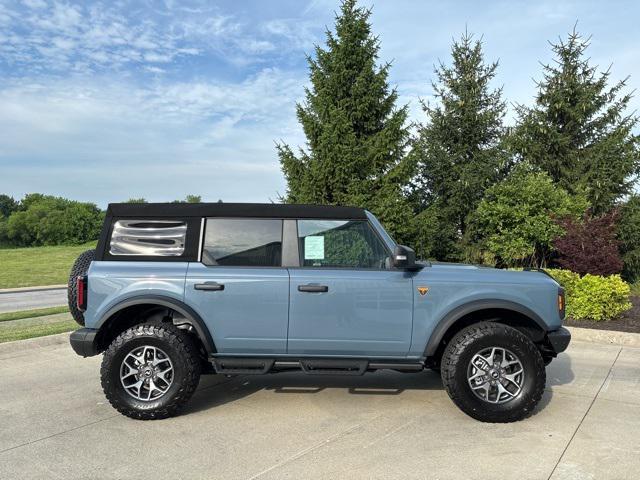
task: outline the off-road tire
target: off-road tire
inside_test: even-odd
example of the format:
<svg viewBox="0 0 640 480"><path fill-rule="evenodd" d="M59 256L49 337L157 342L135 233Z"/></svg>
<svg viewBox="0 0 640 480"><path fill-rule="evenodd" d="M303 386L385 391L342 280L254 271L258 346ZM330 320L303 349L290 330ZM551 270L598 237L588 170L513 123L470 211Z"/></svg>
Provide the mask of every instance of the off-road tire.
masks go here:
<svg viewBox="0 0 640 480"><path fill-rule="evenodd" d="M173 416L187 403L197 388L201 372L201 362L196 344L189 334L166 322L151 322L137 325L125 331L115 338L104 354L101 369L101 381L103 390L111 405L122 414L131 418L143 420L161 419ZM122 362L128 353L143 345L155 346L165 352L172 362L174 370L173 382L165 394L156 400L147 401L137 400L126 392L120 380L120 370Z"/></svg>
<svg viewBox="0 0 640 480"><path fill-rule="evenodd" d="M95 258L96 251L93 249L84 252L79 255L72 267L69 276L67 294L68 292L68 304L70 312L75 321L81 326L85 325L84 313L77 308L77 277L86 275L91 263Z"/></svg>
<svg viewBox="0 0 640 480"><path fill-rule="evenodd" d="M542 397L546 382L546 372L542 357L538 349L530 339L518 330L500 323L481 322L470 326L459 332L446 347L441 362L441 375L446 391L455 404L468 415L483 422L502 423L518 421L530 415ZM492 346L502 347L511 351L520 359L524 372L524 379L521 391L516 397L504 403L492 404L478 397L472 390L468 382L468 369L469 363L475 354Z"/></svg>

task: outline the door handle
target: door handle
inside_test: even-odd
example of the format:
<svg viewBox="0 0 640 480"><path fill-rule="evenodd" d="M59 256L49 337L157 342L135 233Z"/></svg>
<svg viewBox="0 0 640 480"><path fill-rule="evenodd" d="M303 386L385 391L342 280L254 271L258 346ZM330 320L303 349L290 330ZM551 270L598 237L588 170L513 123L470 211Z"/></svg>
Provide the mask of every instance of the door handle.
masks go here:
<svg viewBox="0 0 640 480"><path fill-rule="evenodd" d="M194 284L194 290L213 291L220 291L224 290L224 284L222 284L215 282L204 282L206 283L202 283Z"/></svg>
<svg viewBox="0 0 640 480"><path fill-rule="evenodd" d="M328 292L329 288L325 285L318 285L308 284L306 285L299 285L298 287L298 291L302 292L306 292L319 293Z"/></svg>

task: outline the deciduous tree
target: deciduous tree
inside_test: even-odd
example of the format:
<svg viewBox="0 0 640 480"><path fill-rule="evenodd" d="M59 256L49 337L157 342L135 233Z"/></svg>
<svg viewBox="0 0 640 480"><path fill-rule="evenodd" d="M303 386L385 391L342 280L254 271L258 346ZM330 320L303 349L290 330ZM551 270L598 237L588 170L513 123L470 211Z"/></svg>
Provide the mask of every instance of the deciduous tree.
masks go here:
<svg viewBox="0 0 640 480"><path fill-rule="evenodd" d="M472 219L472 228L474 232L474 240L480 244L481 248L494 257L497 264L503 266L543 267L547 265L552 251L552 241L563 234L564 230L554 219L566 217L578 218L588 207L588 203L582 194L570 195L562 188L554 184L547 173L532 171L524 164L517 167L506 180L493 186L486 191L485 197L480 203Z"/></svg>
<svg viewBox="0 0 640 480"><path fill-rule="evenodd" d="M63 198L39 194L28 194L20 203L19 209L11 214L0 230L0 243L11 246L29 246L71 244L81 244L98 238L103 221L103 212L94 204L74 201Z"/></svg>
<svg viewBox="0 0 640 480"><path fill-rule="evenodd" d="M18 209L19 203L12 197L4 194L0 194L0 218L5 218L9 217L12 213Z"/></svg>
<svg viewBox="0 0 640 480"><path fill-rule="evenodd" d="M617 210L613 210L600 216L593 216L589 211L580 219L570 217L557 219L557 223L565 232L552 243L558 254L557 263L563 267L581 275L589 274L596 275L609 275L621 273L623 265L619 252L619 245L616 236L616 223L619 217Z"/></svg>

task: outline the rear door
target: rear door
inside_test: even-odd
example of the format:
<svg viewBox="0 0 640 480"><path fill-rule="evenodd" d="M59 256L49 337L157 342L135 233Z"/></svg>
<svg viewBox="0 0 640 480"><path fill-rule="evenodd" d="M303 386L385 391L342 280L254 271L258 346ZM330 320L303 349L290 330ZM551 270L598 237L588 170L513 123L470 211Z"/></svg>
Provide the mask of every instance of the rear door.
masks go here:
<svg viewBox="0 0 640 480"><path fill-rule="evenodd" d="M411 344L413 299L411 273L390 268L390 251L367 221L357 220L297 220L297 231L300 268L290 268L290 299L288 353L304 355L377 356L389 357L406 356Z"/></svg>
<svg viewBox="0 0 640 480"><path fill-rule="evenodd" d="M286 354L289 290L289 275L287 269L282 267L282 251L283 219L221 218L210 218L205 221L203 242L200 262L189 263L185 287L185 301L201 315L210 331L218 352L228 354Z"/></svg>

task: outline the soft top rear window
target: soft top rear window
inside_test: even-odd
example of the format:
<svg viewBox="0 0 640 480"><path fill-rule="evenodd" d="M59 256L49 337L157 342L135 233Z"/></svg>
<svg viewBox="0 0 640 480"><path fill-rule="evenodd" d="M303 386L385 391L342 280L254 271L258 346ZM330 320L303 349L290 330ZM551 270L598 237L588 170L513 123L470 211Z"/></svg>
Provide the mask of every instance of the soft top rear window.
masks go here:
<svg viewBox="0 0 640 480"><path fill-rule="evenodd" d="M186 221L164 220L118 220L113 225L110 241L109 254L123 256L158 256L162 257L175 256L180 256L184 253L187 230L187 225Z"/></svg>

